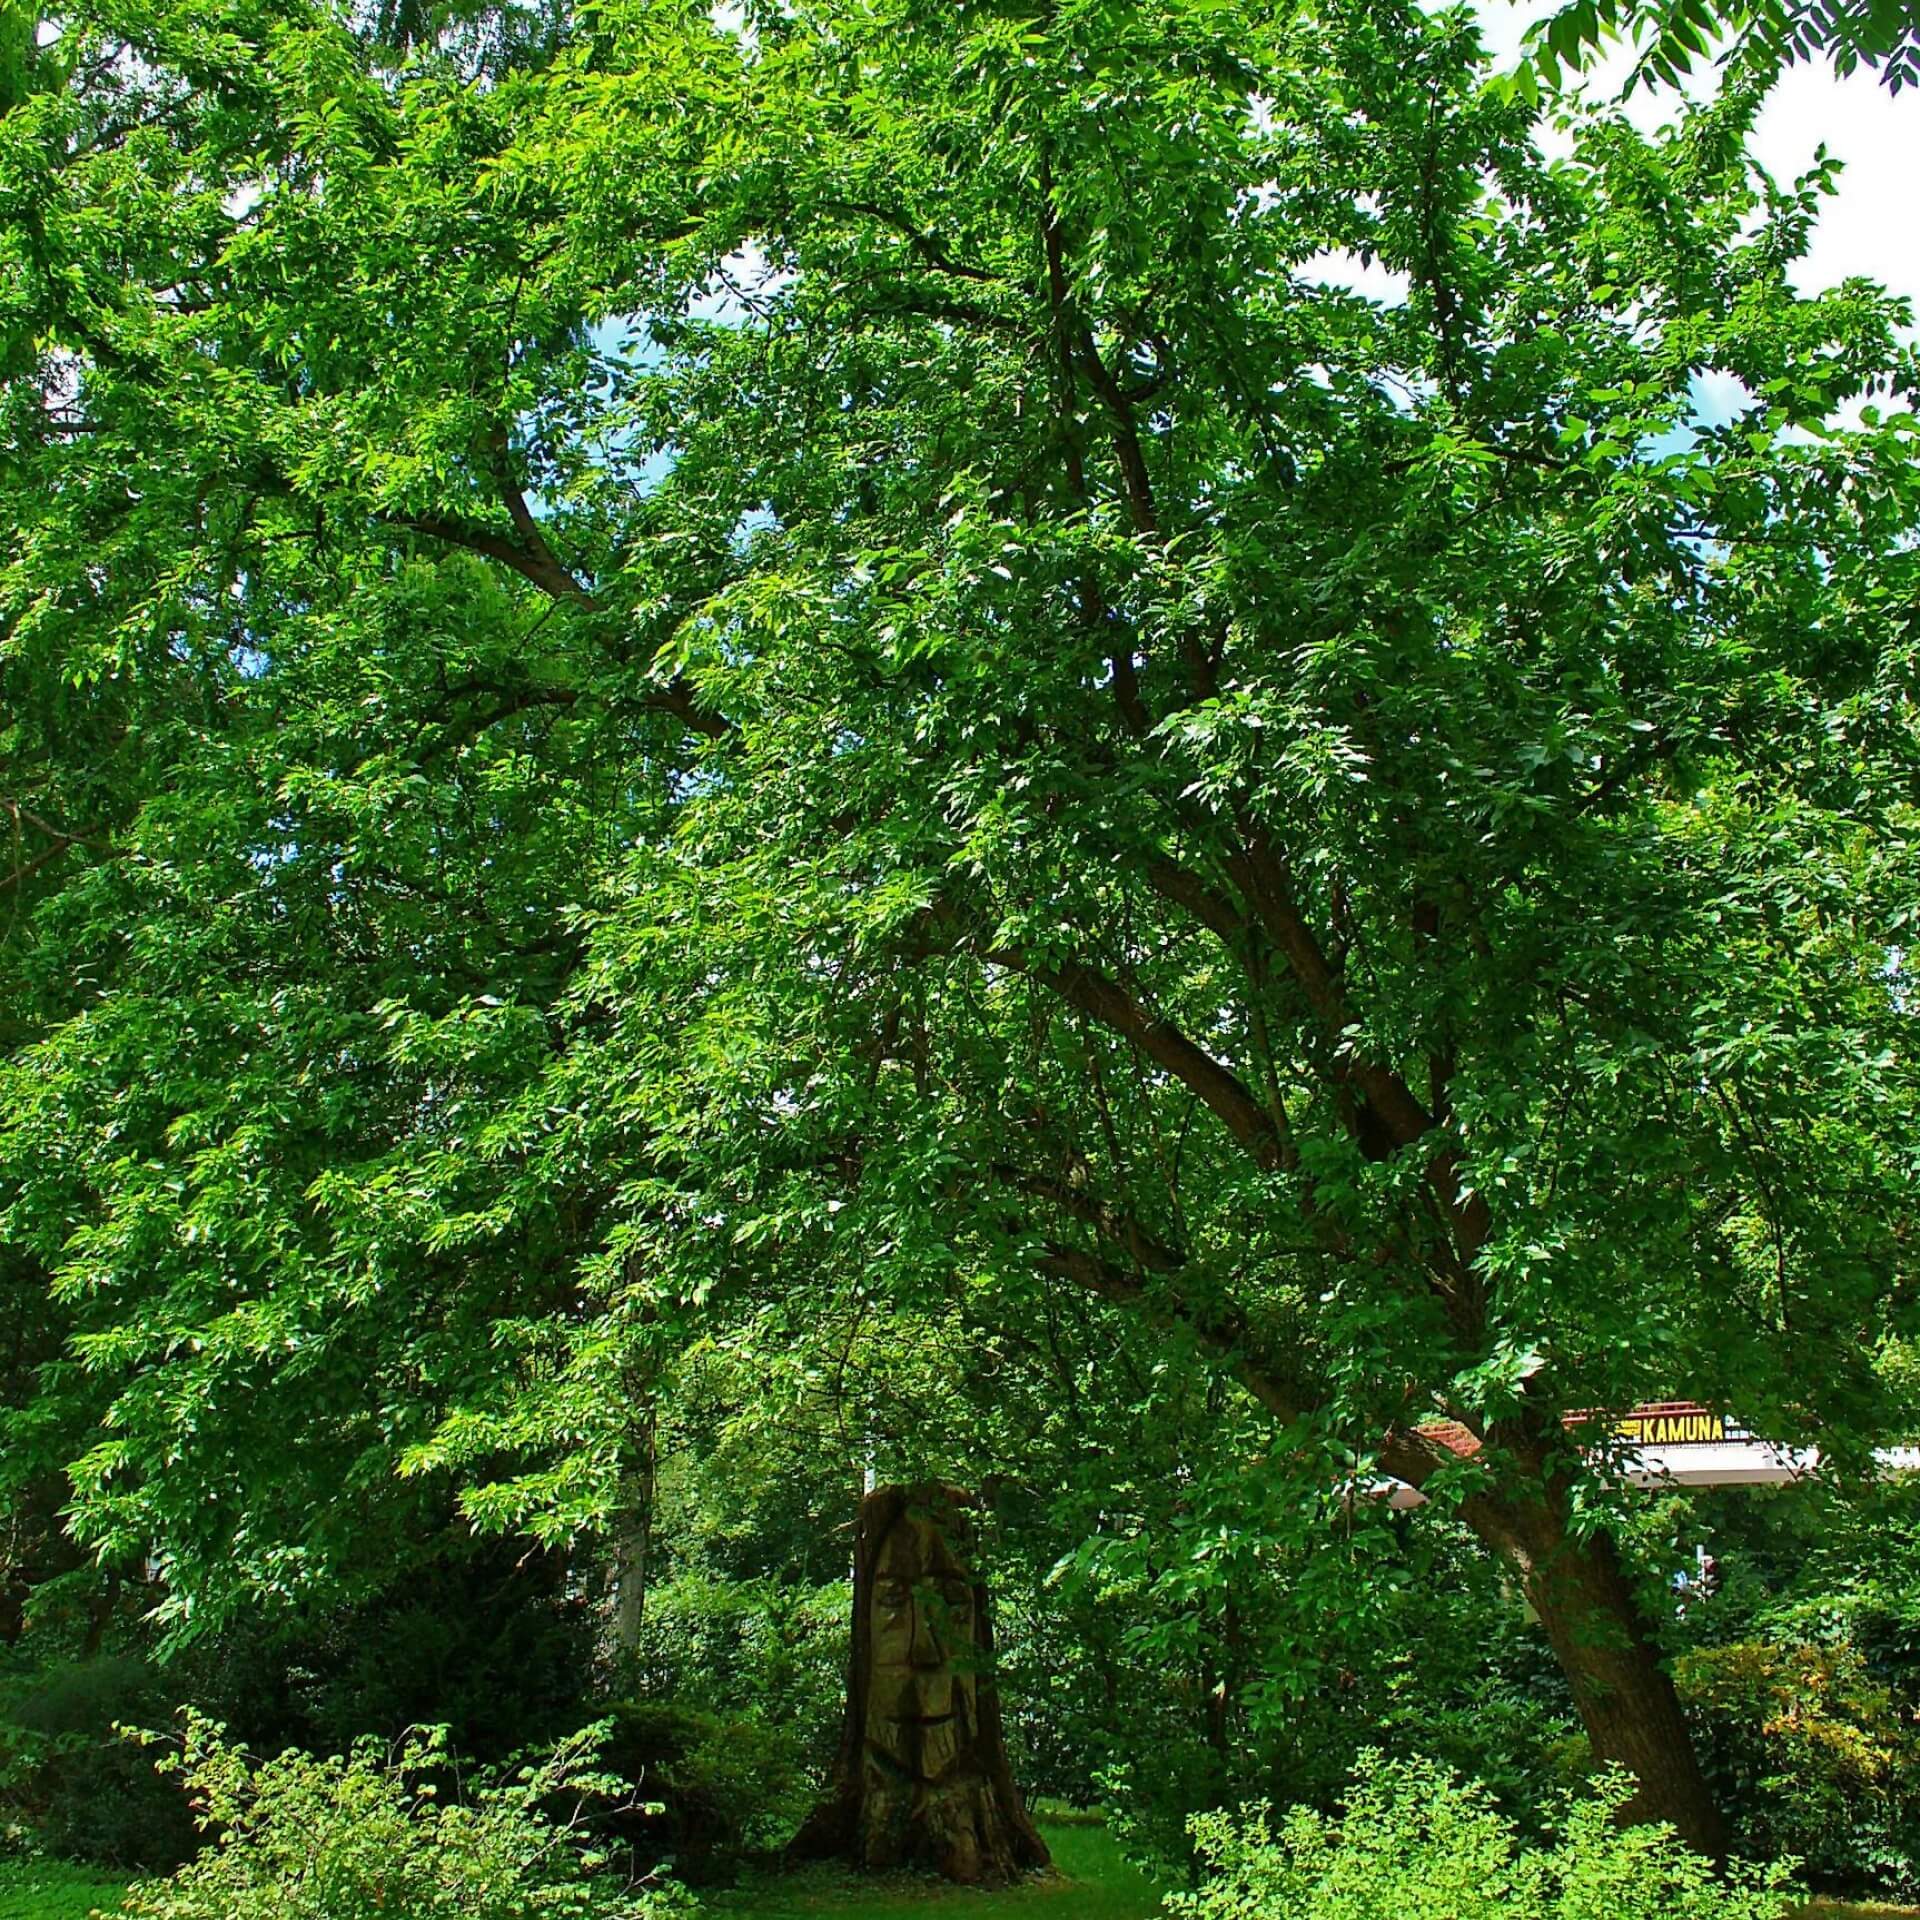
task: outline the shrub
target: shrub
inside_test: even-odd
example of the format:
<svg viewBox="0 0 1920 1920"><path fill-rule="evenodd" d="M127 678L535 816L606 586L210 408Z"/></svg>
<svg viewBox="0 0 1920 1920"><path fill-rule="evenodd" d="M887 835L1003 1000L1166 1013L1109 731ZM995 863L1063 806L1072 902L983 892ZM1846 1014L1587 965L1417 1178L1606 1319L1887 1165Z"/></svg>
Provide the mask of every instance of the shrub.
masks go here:
<svg viewBox="0 0 1920 1920"><path fill-rule="evenodd" d="M844 1709L850 1597L845 1579L820 1587L804 1587L764 1578L725 1580L689 1572L650 1590L639 1643L616 1690L626 1697L647 1702L683 1701L732 1721L748 1720L789 1730L810 1768L823 1773L834 1755Z"/></svg>
<svg viewBox="0 0 1920 1920"><path fill-rule="evenodd" d="M189 1712L179 1753L159 1765L183 1776L210 1846L172 1877L133 1888L121 1911L133 1920L478 1920L651 1920L690 1910L685 1896L670 1886L630 1887L578 1843L578 1808L610 1784L590 1771L591 1742L584 1734L564 1743L541 1763L481 1784L468 1798L445 1791L449 1765L443 1730L415 1730L390 1754L374 1742L361 1742L346 1756L318 1759L295 1750L261 1763L227 1740L221 1727ZM548 1809L571 1802L567 1818L557 1823Z"/></svg>
<svg viewBox="0 0 1920 1920"><path fill-rule="evenodd" d="M724 1580L694 1569L650 1589L638 1644L616 1670L623 1695L607 1708L613 1727L602 1754L609 1769L632 1781L658 1810L620 1820L621 1834L672 1858L676 1873L693 1881L728 1877L740 1857L783 1846L811 1809L836 1748L844 1714L849 1600L845 1579L815 1587L763 1577Z"/></svg>
<svg viewBox="0 0 1920 1920"><path fill-rule="evenodd" d="M106 1654L52 1662L0 1678L0 1824L17 1830L51 1853L128 1870L166 1871L193 1853L195 1835L179 1796L155 1776L149 1759L116 1733L117 1722L147 1720L167 1712L164 1690L149 1663L132 1655Z"/></svg>
<svg viewBox="0 0 1920 1920"><path fill-rule="evenodd" d="M1703 1730L1704 1760L1745 1850L1761 1858L1790 1853L1804 1858L1810 1877L1822 1884L1909 1896L1920 1888L1920 1737L1891 1689L1871 1675L1860 1653L1847 1645L1777 1644L1746 1641L1687 1653L1676 1663L1676 1683Z"/></svg>
<svg viewBox="0 0 1920 1920"><path fill-rule="evenodd" d="M220 1672L194 1674L200 1685L179 1692L254 1741L337 1752L367 1733L396 1738L411 1725L445 1724L453 1751L489 1764L555 1740L577 1723L579 1702L591 1684L594 1622L589 1607L566 1591L567 1565L559 1554L526 1554L523 1542L497 1537L470 1540L451 1527L371 1596L266 1624L256 1637L235 1621L211 1650ZM252 1694L234 1695L221 1683L239 1653L258 1675Z"/></svg>
<svg viewBox="0 0 1920 1920"><path fill-rule="evenodd" d="M1556 1840L1529 1847L1486 1789L1427 1759L1392 1760L1362 1754L1338 1821L1308 1807L1295 1807L1275 1829L1260 1811L1196 1816L1191 1828L1206 1877L1196 1891L1169 1895L1165 1908L1180 1920L1779 1920L1793 1903L1783 1867L1735 1869L1724 1875L1661 1827L1619 1828L1613 1817L1629 1793L1623 1775L1604 1776L1586 1796L1569 1802Z"/></svg>
<svg viewBox="0 0 1920 1920"><path fill-rule="evenodd" d="M799 1734L751 1719L724 1717L668 1700L618 1703L610 1709L607 1737L601 1749L604 1766L638 1789L640 1797L602 1824L625 1841L671 1859L676 1873L696 1881L724 1877L742 1854L773 1849L788 1840L818 1795Z"/></svg>

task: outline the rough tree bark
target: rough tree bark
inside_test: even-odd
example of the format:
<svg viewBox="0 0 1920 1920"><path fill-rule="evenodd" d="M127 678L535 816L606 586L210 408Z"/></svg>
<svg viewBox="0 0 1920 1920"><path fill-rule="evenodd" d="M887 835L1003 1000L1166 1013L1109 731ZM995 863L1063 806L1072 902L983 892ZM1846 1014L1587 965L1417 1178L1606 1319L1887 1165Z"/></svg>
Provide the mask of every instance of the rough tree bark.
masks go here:
<svg viewBox="0 0 1920 1920"><path fill-rule="evenodd" d="M1462 1516L1479 1538L1513 1570L1565 1673L1596 1759L1625 1766L1638 1784L1621 1817L1628 1822L1667 1822L1693 1847L1716 1858L1727 1852L1726 1826L1697 1757L1675 1687L1659 1656L1611 1539L1603 1531L1577 1536L1571 1528L1560 1484L1550 1471L1542 1475L1540 1493L1476 1497L1463 1504Z"/></svg>
<svg viewBox="0 0 1920 1920"><path fill-rule="evenodd" d="M629 1456L622 1472L622 1521L614 1541L612 1561L612 1618L614 1646L621 1655L631 1654L638 1646L644 1624L648 1584L651 1574L651 1543L656 1471L656 1409L649 1398L630 1438Z"/></svg>
<svg viewBox="0 0 1920 1920"><path fill-rule="evenodd" d="M967 1884L1001 1881L1050 1865L1050 1856L1025 1810L1006 1758L992 1664L993 1649L987 1589L970 1565L972 1496L957 1488L884 1486L864 1497L856 1533L847 1711L829 1792L791 1844L797 1858L841 1858L869 1871L912 1867Z"/></svg>

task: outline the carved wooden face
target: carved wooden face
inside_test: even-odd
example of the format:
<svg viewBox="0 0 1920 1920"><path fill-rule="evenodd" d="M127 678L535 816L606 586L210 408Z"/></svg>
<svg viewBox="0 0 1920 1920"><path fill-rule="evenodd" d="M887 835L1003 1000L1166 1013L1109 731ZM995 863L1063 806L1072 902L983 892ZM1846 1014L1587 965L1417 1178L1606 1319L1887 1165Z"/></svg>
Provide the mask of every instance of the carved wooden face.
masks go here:
<svg viewBox="0 0 1920 1920"><path fill-rule="evenodd" d="M937 1526L928 1518L907 1512L890 1527L874 1563L868 1627L870 1659L866 1733L869 1754L879 1763L915 1781L939 1781L971 1747L977 1720L974 1597L970 1577Z"/></svg>

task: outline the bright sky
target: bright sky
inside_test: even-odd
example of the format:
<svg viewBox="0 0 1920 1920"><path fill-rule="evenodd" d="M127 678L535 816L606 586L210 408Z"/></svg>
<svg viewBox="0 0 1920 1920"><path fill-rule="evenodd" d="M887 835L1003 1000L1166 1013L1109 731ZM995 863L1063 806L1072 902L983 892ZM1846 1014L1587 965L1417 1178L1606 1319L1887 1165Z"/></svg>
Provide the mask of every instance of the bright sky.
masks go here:
<svg viewBox="0 0 1920 1920"><path fill-rule="evenodd" d="M1752 145L1755 157L1776 179L1788 184L1807 170L1822 142L1846 164L1793 278L1803 292L1817 292L1852 276L1872 279L1909 300L1920 315L1920 91L1891 96L1872 73L1862 70L1842 80L1823 59L1789 68L1764 106ZM1530 23L1554 10L1559 0L1475 0L1490 54L1501 66L1517 65L1522 34ZM1390 303L1406 298L1406 277L1348 254L1327 252L1310 265L1312 276ZM1694 403L1701 421L1722 421L1733 417L1750 398L1731 377L1711 372L1694 382ZM1675 103L1670 91L1641 89L1628 102L1629 117L1648 130L1671 118ZM1618 89L1631 67L1631 53L1624 50L1601 65L1588 85L1597 100ZM1693 86L1711 87L1713 68L1705 64ZM1556 137L1546 129L1541 142L1552 153Z"/></svg>
<svg viewBox="0 0 1920 1920"><path fill-rule="evenodd" d="M1754 145L1757 159L1778 179L1789 180L1805 170L1821 142L1846 163L1837 195L1828 205L1797 278L1804 292L1830 286L1851 275L1871 278L1920 305L1920 93L1908 91L1895 98L1865 69L1840 80L1823 60L1791 67L1762 111ZM1487 40L1496 57L1511 60L1525 26L1553 8L1541 0L1478 0ZM1640 93L1629 110L1643 124L1654 124L1671 113L1671 95Z"/></svg>

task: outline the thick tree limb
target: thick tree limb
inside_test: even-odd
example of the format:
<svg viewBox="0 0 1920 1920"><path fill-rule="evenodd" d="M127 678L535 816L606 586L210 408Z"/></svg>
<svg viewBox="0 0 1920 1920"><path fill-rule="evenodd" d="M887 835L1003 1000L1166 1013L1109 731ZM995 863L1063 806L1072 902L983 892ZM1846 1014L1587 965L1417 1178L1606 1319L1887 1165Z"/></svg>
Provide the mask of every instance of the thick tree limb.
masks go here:
<svg viewBox="0 0 1920 1920"><path fill-rule="evenodd" d="M934 236L920 229L904 215L872 203L848 200L832 200L824 203L830 211L864 214L902 235L925 265L935 271L981 283L1000 284L1001 277L986 269L956 260Z"/></svg>
<svg viewBox="0 0 1920 1920"><path fill-rule="evenodd" d="M1255 1093L1238 1076L1167 1021L1149 1011L1123 987L1091 967L1074 960L1054 965L1037 962L1014 949L994 949L981 952L981 958L1033 979L1133 1043L1191 1091L1218 1116L1264 1170L1281 1164L1281 1143L1269 1115Z"/></svg>
<svg viewBox="0 0 1920 1920"><path fill-rule="evenodd" d="M573 604L592 614L608 610L569 570L559 563L542 537L536 549L480 526L439 515L383 516L393 525L500 562L557 601ZM685 679L677 676L671 683L637 702L643 708L671 714L691 729L715 740L730 737L735 730L730 721L700 706ZM519 510L528 513L522 498Z"/></svg>
<svg viewBox="0 0 1920 1920"><path fill-rule="evenodd" d="M1098 1195L1084 1178L1037 1175L1009 1165L997 1164L991 1169L996 1181L1043 1200L1093 1228L1104 1239L1120 1249L1143 1271L1166 1275L1178 1273L1185 1264L1183 1255L1140 1225L1132 1216Z"/></svg>
<svg viewBox="0 0 1920 1920"><path fill-rule="evenodd" d="M1230 861L1236 882L1269 933L1330 1038L1338 1042L1355 1025L1338 972L1299 911L1286 878L1284 863L1263 830L1244 815L1240 823L1242 850ZM1434 1118L1395 1072L1354 1055L1348 1073L1397 1146L1410 1145L1434 1129Z"/></svg>
<svg viewBox="0 0 1920 1920"><path fill-rule="evenodd" d="M1167 900L1179 906L1215 934L1226 948L1240 958L1240 945L1248 931L1245 919L1227 897L1210 887L1202 877L1165 854L1152 853L1146 856L1142 866L1150 885Z"/></svg>
<svg viewBox="0 0 1920 1920"><path fill-rule="evenodd" d="M1185 1326L1207 1350L1223 1361L1256 1401L1279 1422L1290 1425L1306 1416L1310 1406L1286 1380L1249 1350L1247 1325L1236 1308L1207 1314L1168 1288L1155 1288L1151 1293L1133 1273L1083 1248L1049 1242L1040 1260L1041 1269L1064 1279L1094 1295L1123 1306L1161 1324Z"/></svg>
<svg viewBox="0 0 1920 1920"><path fill-rule="evenodd" d="M500 562L556 600L567 601L592 611L602 611L601 604L588 589L553 556L543 539L536 548L473 524L437 514L387 515L395 525Z"/></svg>
<svg viewBox="0 0 1920 1920"><path fill-rule="evenodd" d="M0 876L0 888L16 889L35 873L72 847L87 846L108 857L121 857L106 837L104 828L96 828L68 831L55 826L34 810L9 797L0 796L0 806L11 816L14 858L10 871ZM50 844L30 858L23 852L22 826L30 827Z"/></svg>

